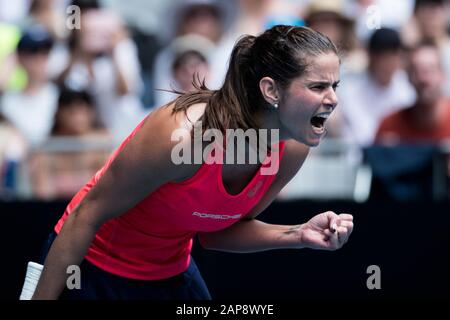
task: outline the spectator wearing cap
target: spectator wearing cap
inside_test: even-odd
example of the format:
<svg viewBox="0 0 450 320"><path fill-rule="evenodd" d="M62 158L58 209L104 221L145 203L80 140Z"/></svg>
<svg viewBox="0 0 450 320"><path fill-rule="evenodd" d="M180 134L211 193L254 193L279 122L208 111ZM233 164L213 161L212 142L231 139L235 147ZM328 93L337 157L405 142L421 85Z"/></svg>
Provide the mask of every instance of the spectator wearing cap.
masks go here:
<svg viewBox="0 0 450 320"><path fill-rule="evenodd" d="M227 68L227 59L234 43L234 38L232 42L227 38L227 28L231 19L231 10L229 7L230 3L225 1L211 0L189 0L177 5L172 9L173 20L177 22L171 27L174 30L172 38L167 46L160 51L157 55L153 72L153 80L155 89L169 90L174 87L172 72L172 67L176 54L173 50L172 41L180 37L193 34L202 37L212 43L214 48L210 53L208 59L210 62L210 76L206 84L211 89L219 88L223 81ZM162 105L172 100L175 96L164 91L155 90L155 105Z"/></svg>
<svg viewBox="0 0 450 320"><path fill-rule="evenodd" d="M340 135L347 141L362 146L367 146L373 143L378 126L385 116L413 103L415 97L415 93L402 67L402 45L398 32L388 28L381 28L373 32L368 43L369 66L364 72L348 75L343 78L342 84L338 91L339 101L338 116L340 128Z"/></svg>
<svg viewBox="0 0 450 320"><path fill-rule="evenodd" d="M200 35L194 34L189 34L175 38L167 49L173 56L169 81L170 87L165 89L175 90L175 92L162 90L158 91L158 96L166 102L176 98L176 92L185 92L190 91L194 89L193 84L194 77L198 77L202 81L204 80L207 84L210 77L210 71L211 55L216 48L213 42Z"/></svg>
<svg viewBox="0 0 450 320"><path fill-rule="evenodd" d="M47 67L49 52L53 44L53 40L47 31L43 27L35 26L34 28L25 31L19 41L17 48L17 54L19 62L26 72L27 76L27 84L23 90L11 91L6 91L0 102L0 111L5 118L19 130L31 146L35 146L41 143L48 137L53 123L53 119L56 107L58 92L57 88L50 82L47 76Z"/></svg>
<svg viewBox="0 0 450 320"><path fill-rule="evenodd" d="M213 48L213 44L207 42L204 38L193 35L189 35L176 40L174 44L176 48L174 51L176 52L174 61L172 66L173 76L177 86L182 92L187 92L195 90L193 83L194 76L207 82L209 75L209 65L208 58L210 53Z"/></svg>

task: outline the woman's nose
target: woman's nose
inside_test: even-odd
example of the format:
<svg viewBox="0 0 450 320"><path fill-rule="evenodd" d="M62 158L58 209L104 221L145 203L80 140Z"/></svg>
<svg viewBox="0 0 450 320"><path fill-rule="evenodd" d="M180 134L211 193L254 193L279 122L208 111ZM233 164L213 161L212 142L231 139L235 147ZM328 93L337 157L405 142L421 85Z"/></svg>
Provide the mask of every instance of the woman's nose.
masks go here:
<svg viewBox="0 0 450 320"><path fill-rule="evenodd" d="M338 103L338 99L336 94L334 90L332 89L328 90L328 91L324 101L324 105L329 108L334 109Z"/></svg>

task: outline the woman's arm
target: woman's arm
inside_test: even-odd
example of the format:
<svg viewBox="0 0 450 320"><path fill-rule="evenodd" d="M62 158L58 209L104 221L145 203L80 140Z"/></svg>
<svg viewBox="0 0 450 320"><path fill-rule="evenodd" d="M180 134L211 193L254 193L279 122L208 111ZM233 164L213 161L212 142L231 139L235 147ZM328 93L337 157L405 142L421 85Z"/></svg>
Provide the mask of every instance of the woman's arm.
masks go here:
<svg viewBox="0 0 450 320"><path fill-rule="evenodd" d="M255 219L247 219L238 222L229 228L209 234L202 234L199 238L201 245L208 249L228 252L241 253L245 253L263 251L274 249L293 248L301 248L302 246L299 237L291 231L302 225L296 226L275 225L265 223Z"/></svg>
<svg viewBox="0 0 450 320"><path fill-rule="evenodd" d="M297 173L307 156L309 148L294 141L288 141L286 145L285 154L281 162L278 176L261 201L246 218L226 229L212 233L199 233L199 242L207 249L239 253L263 251L272 249L291 248L309 248L331 250L339 249L347 240L353 229L352 216L347 214L337 215L330 211L317 215L304 224L294 225L278 225L268 224L255 219L276 197L281 190L292 178Z"/></svg>
<svg viewBox="0 0 450 320"><path fill-rule="evenodd" d="M98 182L68 217L49 251L40 280L32 299L56 299L63 289L67 278L66 270L69 265L79 265L84 257L99 227L106 221L122 214L135 205L159 186L169 181L177 181L192 175L198 169L194 166L182 165L175 165L171 160L171 152L173 145L178 142L171 142L171 134L175 129L180 127L180 122L176 120L179 116L182 122L183 115L171 116L171 107L156 111L148 118L143 126L117 156ZM187 143L191 142L187 139Z"/></svg>
<svg viewBox="0 0 450 320"><path fill-rule="evenodd" d="M241 220L229 228L210 234L204 233L199 236L200 243L207 249L238 253L256 252L274 249L298 249L305 248L329 250L336 250L346 243L353 229L353 217L348 214L342 214L338 215L333 212L329 211L317 215L307 222L303 224L295 225L280 225L268 224L255 219Z"/></svg>

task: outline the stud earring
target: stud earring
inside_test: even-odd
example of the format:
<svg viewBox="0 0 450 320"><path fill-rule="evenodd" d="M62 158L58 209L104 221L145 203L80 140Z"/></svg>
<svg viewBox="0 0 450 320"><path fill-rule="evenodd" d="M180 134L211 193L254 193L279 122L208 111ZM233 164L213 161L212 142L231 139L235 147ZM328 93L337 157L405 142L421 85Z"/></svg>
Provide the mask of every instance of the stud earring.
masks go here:
<svg viewBox="0 0 450 320"><path fill-rule="evenodd" d="M279 107L278 102L275 102L273 105L274 109L278 109L278 105Z"/></svg>

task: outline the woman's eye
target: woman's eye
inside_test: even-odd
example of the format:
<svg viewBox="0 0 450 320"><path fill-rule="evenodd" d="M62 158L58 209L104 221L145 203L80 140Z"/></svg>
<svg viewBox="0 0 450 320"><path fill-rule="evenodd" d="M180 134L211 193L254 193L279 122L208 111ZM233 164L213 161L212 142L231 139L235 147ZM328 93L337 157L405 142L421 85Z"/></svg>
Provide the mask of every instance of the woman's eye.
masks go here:
<svg viewBox="0 0 450 320"><path fill-rule="evenodd" d="M321 91L325 89L325 86L321 85L317 86L312 87L313 90Z"/></svg>

